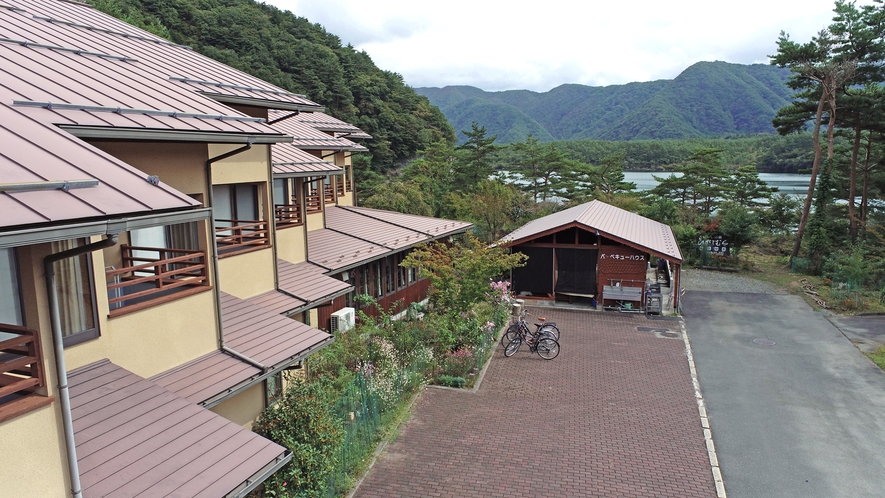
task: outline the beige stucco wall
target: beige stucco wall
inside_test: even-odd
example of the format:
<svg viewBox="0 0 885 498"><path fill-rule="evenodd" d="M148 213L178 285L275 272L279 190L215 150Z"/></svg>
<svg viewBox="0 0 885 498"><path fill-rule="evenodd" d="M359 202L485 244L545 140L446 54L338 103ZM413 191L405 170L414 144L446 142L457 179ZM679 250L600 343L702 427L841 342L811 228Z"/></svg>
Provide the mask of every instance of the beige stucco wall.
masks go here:
<svg viewBox="0 0 885 498"><path fill-rule="evenodd" d="M252 424L259 416L265 405L265 383L261 382L244 391L218 404L209 410L233 422L251 430Z"/></svg>
<svg viewBox="0 0 885 498"><path fill-rule="evenodd" d="M142 310L111 318L107 317L107 300L106 295L98 307L101 320L101 337L65 349L66 362L69 370L107 358L119 366L145 378L158 374L218 349L218 339L214 312L215 300L212 291L206 291Z"/></svg>
<svg viewBox="0 0 885 498"><path fill-rule="evenodd" d="M267 249L243 253L219 259L219 280L222 291L237 297L244 299L275 289L275 263L273 250Z"/></svg>
<svg viewBox="0 0 885 498"><path fill-rule="evenodd" d="M155 142L127 142L89 141L95 146L133 166L146 173L158 176L161 181L186 194L198 194L205 197L207 186L205 176L205 165L210 153L205 143Z"/></svg>
<svg viewBox="0 0 885 498"><path fill-rule="evenodd" d="M324 219L324 212L309 214L305 217L306 221L305 226L307 227L307 231L311 231L325 228Z"/></svg>
<svg viewBox="0 0 885 498"><path fill-rule="evenodd" d="M278 258L294 263L299 263L306 260L306 234L304 226L293 227L276 230L276 245Z"/></svg>
<svg viewBox="0 0 885 498"><path fill-rule="evenodd" d="M57 400L51 404L0 424L0 439L3 448L0 458L0 497L42 497L53 498L70 496L70 488L61 420Z"/></svg>
<svg viewBox="0 0 885 498"><path fill-rule="evenodd" d="M339 195L337 200L337 204L343 206L354 206L353 199L353 192L345 192L344 195Z"/></svg>
<svg viewBox="0 0 885 498"><path fill-rule="evenodd" d="M268 182L269 171L268 167L269 161L269 145L254 145L253 148L212 164L212 181L213 185L240 183ZM215 157L243 146L239 144L209 144L208 148L210 157Z"/></svg>

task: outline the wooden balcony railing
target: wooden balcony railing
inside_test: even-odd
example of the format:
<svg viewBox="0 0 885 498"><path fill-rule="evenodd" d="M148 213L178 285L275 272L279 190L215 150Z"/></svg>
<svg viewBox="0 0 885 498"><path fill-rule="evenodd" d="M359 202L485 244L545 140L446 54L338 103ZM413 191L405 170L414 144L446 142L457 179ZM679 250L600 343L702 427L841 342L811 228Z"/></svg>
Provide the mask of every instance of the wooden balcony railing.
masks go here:
<svg viewBox="0 0 885 498"><path fill-rule="evenodd" d="M352 180L348 179L347 181L346 179L346 191L348 192L352 192L353 190Z"/></svg>
<svg viewBox="0 0 885 498"><path fill-rule="evenodd" d="M126 245L121 245L123 268L117 269L112 268L106 271L106 278L108 285L110 316L114 316L156 305L209 289L209 281L207 275L206 255L204 251L194 250L142 247Z"/></svg>
<svg viewBox="0 0 885 498"><path fill-rule="evenodd" d="M323 202L316 190L312 190L305 198L305 205L306 207L305 212L308 214L313 213L322 212L323 208Z"/></svg>
<svg viewBox="0 0 885 498"><path fill-rule="evenodd" d="M5 324L0 324L0 420L4 420L23 412L21 408L8 408L7 406L14 402L35 394L36 388L45 386L45 376L43 366L43 359L39 333L21 326ZM38 406L30 402L24 406L25 410L45 404L41 402ZM41 397L41 399L51 401L52 398Z"/></svg>
<svg viewBox="0 0 885 498"><path fill-rule="evenodd" d="M303 219L299 203L289 205L275 205L275 212L276 228L284 228L303 225Z"/></svg>
<svg viewBox="0 0 885 498"><path fill-rule="evenodd" d="M231 226L217 226L216 233L219 257L225 257L238 253L263 248L270 245L268 223L264 221L252 220L216 220L217 224Z"/></svg>
<svg viewBox="0 0 885 498"><path fill-rule="evenodd" d="M342 196L345 195L345 186L343 181L340 181L336 182L336 188L338 196Z"/></svg>
<svg viewBox="0 0 885 498"><path fill-rule="evenodd" d="M332 184L324 184L324 199L325 203L335 203L335 194L334 189Z"/></svg>

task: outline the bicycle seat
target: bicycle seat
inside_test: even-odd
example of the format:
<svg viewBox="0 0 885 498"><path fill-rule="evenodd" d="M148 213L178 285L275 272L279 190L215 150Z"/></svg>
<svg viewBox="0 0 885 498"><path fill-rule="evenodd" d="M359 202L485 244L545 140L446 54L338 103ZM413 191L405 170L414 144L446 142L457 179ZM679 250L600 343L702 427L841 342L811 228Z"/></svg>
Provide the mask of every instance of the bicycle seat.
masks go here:
<svg viewBox="0 0 885 498"><path fill-rule="evenodd" d="M546 322L539 323L535 323L536 327L551 326L556 326L556 322L550 322L544 321Z"/></svg>

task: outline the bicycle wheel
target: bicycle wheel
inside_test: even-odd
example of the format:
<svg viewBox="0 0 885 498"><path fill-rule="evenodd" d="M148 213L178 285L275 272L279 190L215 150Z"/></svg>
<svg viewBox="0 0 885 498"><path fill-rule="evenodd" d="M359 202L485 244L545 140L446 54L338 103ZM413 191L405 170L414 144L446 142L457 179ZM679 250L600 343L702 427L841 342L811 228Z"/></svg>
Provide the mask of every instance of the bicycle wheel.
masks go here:
<svg viewBox="0 0 885 498"><path fill-rule="evenodd" d="M522 343L521 337L517 336L517 338L511 341L505 348L504 354L506 357L510 357L518 351Z"/></svg>
<svg viewBox="0 0 885 498"><path fill-rule="evenodd" d="M560 346L558 342L552 338L544 337L539 342L536 348L538 355L544 359L551 360L558 356L560 350Z"/></svg>
<svg viewBox="0 0 885 498"><path fill-rule="evenodd" d="M541 335L551 335L557 342L560 336L560 332L558 328L554 325L548 324L540 326L539 331Z"/></svg>
<svg viewBox="0 0 885 498"><path fill-rule="evenodd" d="M519 324L512 324L502 335L501 341L501 345L505 347L513 340L519 335Z"/></svg>

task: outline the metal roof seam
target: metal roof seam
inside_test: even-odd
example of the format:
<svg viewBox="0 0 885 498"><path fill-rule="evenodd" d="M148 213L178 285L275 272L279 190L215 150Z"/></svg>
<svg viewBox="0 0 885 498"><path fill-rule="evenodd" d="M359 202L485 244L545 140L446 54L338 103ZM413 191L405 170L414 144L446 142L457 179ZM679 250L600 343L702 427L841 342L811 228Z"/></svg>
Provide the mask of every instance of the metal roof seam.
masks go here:
<svg viewBox="0 0 885 498"><path fill-rule="evenodd" d="M111 54L106 54L88 51L81 49L42 44L23 40L19 40L4 38L0 38L0 43L18 44L27 48L31 47L42 48L59 51L74 53L78 55L86 55L118 60L129 62L138 62L138 59L132 58L127 56L123 56Z"/></svg>
<svg viewBox="0 0 885 498"><path fill-rule="evenodd" d="M32 18L56 24L61 24L109 34L116 35L128 38L156 43L169 46L173 46L183 48L187 50L193 50L193 48L185 45L176 44L176 43L160 39L154 39L106 29L78 23L47 17L32 15Z"/></svg>
<svg viewBox="0 0 885 498"><path fill-rule="evenodd" d="M119 114L139 114L149 116L165 116L175 118L186 118L211 119L250 122L263 123L265 118L257 118L244 116L219 115L181 112L170 110L137 109L121 107L99 106L76 104L14 100L12 105L26 107L41 107L50 110L77 110L91 112L109 112Z"/></svg>
<svg viewBox="0 0 885 498"><path fill-rule="evenodd" d="M252 92L263 93L268 93L276 95L293 96L306 99L305 95L291 93L283 90L275 90L256 87L250 87L219 82L206 81L187 78L174 76L169 76L168 79L174 81L189 83L194 83L225 88L238 89Z"/></svg>

